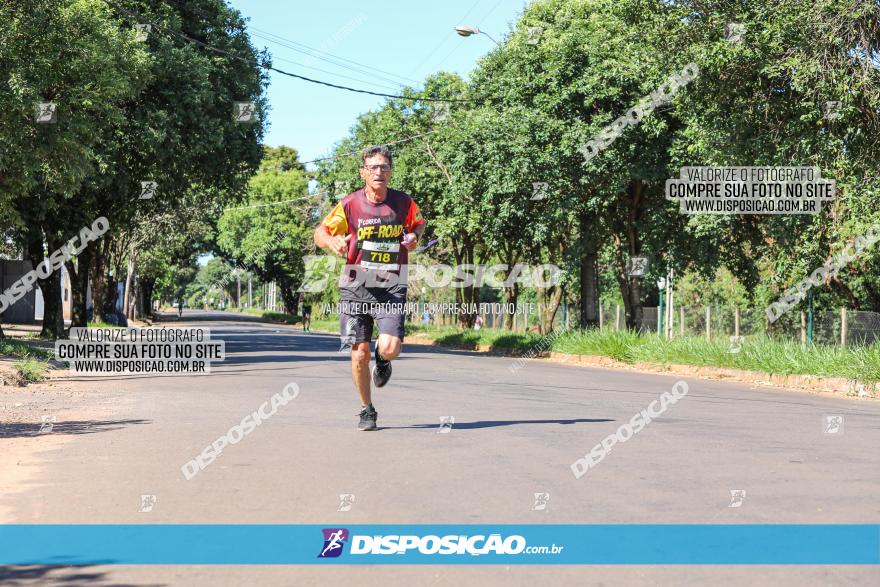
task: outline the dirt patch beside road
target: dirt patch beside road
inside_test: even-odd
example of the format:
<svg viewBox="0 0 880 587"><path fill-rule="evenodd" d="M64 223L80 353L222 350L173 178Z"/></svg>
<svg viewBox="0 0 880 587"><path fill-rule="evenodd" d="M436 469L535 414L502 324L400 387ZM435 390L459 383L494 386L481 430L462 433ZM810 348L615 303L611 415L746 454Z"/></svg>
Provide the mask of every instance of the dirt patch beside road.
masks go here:
<svg viewBox="0 0 880 587"><path fill-rule="evenodd" d="M18 385L19 379L12 360L0 360L0 472L0 523L12 523L14 513L7 504L7 496L25 491L31 487L46 483L51 473L47 471L45 454L61 449L77 435L106 429L124 408L127 402L119 387L110 382L72 381L64 379L67 370L53 372L50 380L22 387Z"/></svg>

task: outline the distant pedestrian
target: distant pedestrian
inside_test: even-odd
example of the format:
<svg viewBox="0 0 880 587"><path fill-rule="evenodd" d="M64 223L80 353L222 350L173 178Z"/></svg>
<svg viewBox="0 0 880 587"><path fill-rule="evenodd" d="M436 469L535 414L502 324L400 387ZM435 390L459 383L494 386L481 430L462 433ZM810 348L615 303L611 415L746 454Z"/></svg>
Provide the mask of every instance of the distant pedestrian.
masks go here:
<svg viewBox="0 0 880 587"><path fill-rule="evenodd" d="M310 332L310 325L312 310L311 304L304 301L302 309L303 328L304 332Z"/></svg>

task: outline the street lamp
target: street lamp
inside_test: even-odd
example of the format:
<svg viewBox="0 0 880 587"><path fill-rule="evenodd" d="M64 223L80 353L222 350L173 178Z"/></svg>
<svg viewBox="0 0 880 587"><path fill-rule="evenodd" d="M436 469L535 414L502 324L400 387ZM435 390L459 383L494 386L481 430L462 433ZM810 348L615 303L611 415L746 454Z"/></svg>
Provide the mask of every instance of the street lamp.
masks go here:
<svg viewBox="0 0 880 587"><path fill-rule="evenodd" d="M475 27L468 25L460 25L454 28L457 34L464 37L468 37L475 34L484 34L497 45L500 46L498 42L487 33Z"/></svg>

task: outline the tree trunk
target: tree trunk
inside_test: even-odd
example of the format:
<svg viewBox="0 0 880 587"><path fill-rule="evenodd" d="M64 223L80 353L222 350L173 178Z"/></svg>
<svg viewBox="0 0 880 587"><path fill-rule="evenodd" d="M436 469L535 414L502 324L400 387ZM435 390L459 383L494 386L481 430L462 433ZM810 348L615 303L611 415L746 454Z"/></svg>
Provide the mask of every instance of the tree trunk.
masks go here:
<svg viewBox="0 0 880 587"><path fill-rule="evenodd" d="M131 309L131 304L133 284L135 265L135 261L133 257L133 253L130 253L127 263L126 280L125 282L123 302L123 312L128 319L134 318Z"/></svg>
<svg viewBox="0 0 880 587"><path fill-rule="evenodd" d="M456 301L461 309L458 315L458 327L465 329L471 329L474 325L477 314L471 311L471 307L475 302L478 290L472 285L465 287L455 288L455 293ZM474 246L472 242L469 238L464 238L460 250L456 247L454 251L457 264L462 265L462 264L473 265L474 253Z"/></svg>
<svg viewBox="0 0 880 587"><path fill-rule="evenodd" d="M590 226L587 215L583 214L580 219L580 232L585 248L581 258L580 277L580 317L579 324L581 328L599 328L599 298L598 247L594 239L590 235L594 228Z"/></svg>
<svg viewBox="0 0 880 587"><path fill-rule="evenodd" d="M519 283L515 282L511 287L506 287L504 291L505 293L505 308L512 304L515 309L518 300L519 288ZM512 331L514 328L514 318L515 314L511 313L504 313L504 329Z"/></svg>
<svg viewBox="0 0 880 587"><path fill-rule="evenodd" d="M5 337L5 335L2 328L2 324L0 324L0 339L4 339Z"/></svg>
<svg viewBox="0 0 880 587"><path fill-rule="evenodd" d="M64 330L61 279L60 271L53 271L47 279L37 279L37 283L41 291L44 302L44 310L42 326L40 336L54 340L62 337ZM27 229L27 254L34 270L44 261L43 232L39 226L31 225ZM53 241L48 242L50 250L54 250L53 245L59 244Z"/></svg>
<svg viewBox="0 0 880 587"><path fill-rule="evenodd" d="M140 282L142 290L142 304L143 302L142 315L145 317L153 317L153 291L155 282L155 278L142 278Z"/></svg>
<svg viewBox="0 0 880 587"><path fill-rule="evenodd" d="M549 289L541 289L540 291L543 302L542 322L540 326L540 331L541 335L548 334L553 331L553 322L560 306L564 291L562 286L559 285ZM548 290L551 293L547 295ZM549 304L547 301L549 296Z"/></svg>
<svg viewBox="0 0 880 587"><path fill-rule="evenodd" d="M565 291L563 285L560 283L543 289L539 289L542 299L539 303L543 302L542 312L540 314L542 324L538 325L542 334L547 334L553 331L553 324L554 320L563 298ZM550 249L552 257L554 247L556 251L557 258L561 260L567 258L567 250L565 244L565 239L560 239L556 245Z"/></svg>
<svg viewBox="0 0 880 587"><path fill-rule="evenodd" d="M643 320L643 306L641 302L641 285L637 278L626 278L625 265L623 271L616 271L618 281L624 301L626 325L628 329L635 330L639 328Z"/></svg>
<svg viewBox="0 0 880 587"><path fill-rule="evenodd" d="M71 327L87 327L87 294L89 283L89 275L93 252L93 245L91 244L74 259L70 259L64 263L70 276L72 301L71 322Z"/></svg>
<svg viewBox="0 0 880 587"><path fill-rule="evenodd" d="M43 323L40 336L54 340L63 337L64 331L61 273L57 271L51 274L46 280L38 279L39 284L44 298L44 312Z"/></svg>
<svg viewBox="0 0 880 587"><path fill-rule="evenodd" d="M136 276L133 290L134 292L134 301L131 308L133 319L139 320L143 314L143 289L140 278Z"/></svg>
<svg viewBox="0 0 880 587"><path fill-rule="evenodd" d="M509 244L503 247L504 256L503 262L510 270L505 277L505 281L508 279L519 258L516 253L514 244ZM510 287L504 287L505 308L510 304L516 305L519 293L519 284L515 279L513 283ZM503 321L503 329L512 331L514 327L514 314L510 314L505 311Z"/></svg>
<svg viewBox="0 0 880 587"><path fill-rule="evenodd" d="M292 316L296 316L298 314L299 304L299 296L295 294L292 282L286 279L277 281L284 308L284 312Z"/></svg>
<svg viewBox="0 0 880 587"><path fill-rule="evenodd" d="M617 228L612 235L612 239L614 247L615 273L624 302L626 322L627 328L633 330L640 328L643 320L643 307L641 299L641 287L640 278L627 276L627 259L641 253L641 246L637 225L641 215L645 189L645 184L638 180L632 180L628 188L628 213L625 222L618 219L614 223Z"/></svg>
<svg viewBox="0 0 880 587"><path fill-rule="evenodd" d="M109 279L107 273L108 260L107 257L107 243L109 239L102 239L94 245L94 253L90 279L92 287L93 320L97 322L107 322L106 318L107 314L106 310L109 285Z"/></svg>

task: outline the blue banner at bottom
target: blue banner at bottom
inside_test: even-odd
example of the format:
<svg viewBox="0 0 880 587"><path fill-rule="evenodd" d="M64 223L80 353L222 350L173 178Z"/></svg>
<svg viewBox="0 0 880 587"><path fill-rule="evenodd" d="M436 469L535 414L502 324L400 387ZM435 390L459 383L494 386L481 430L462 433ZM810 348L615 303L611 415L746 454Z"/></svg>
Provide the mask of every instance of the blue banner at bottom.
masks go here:
<svg viewBox="0 0 880 587"><path fill-rule="evenodd" d="M880 525L442 525L0 525L0 564L34 565L155 564L677 564L880 564Z"/></svg>

